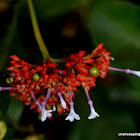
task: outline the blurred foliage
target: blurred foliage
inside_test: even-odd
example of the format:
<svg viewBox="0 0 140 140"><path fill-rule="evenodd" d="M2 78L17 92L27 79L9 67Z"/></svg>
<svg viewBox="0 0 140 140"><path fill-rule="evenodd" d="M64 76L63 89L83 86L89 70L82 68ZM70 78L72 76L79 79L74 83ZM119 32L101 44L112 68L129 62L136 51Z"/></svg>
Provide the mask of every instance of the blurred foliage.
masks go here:
<svg viewBox="0 0 140 140"><path fill-rule="evenodd" d="M13 137L14 132L15 134L15 130L16 129L18 129L18 124L20 120L21 116L23 112L24 106L23 102L21 102L17 101L12 98L11 98L8 110L7 111L5 120L7 123L8 127L6 135L4 138L4 140L12 139ZM15 129L13 129L12 127L16 128Z"/></svg>
<svg viewBox="0 0 140 140"><path fill-rule="evenodd" d="M41 20L45 20L52 18L57 18L58 16L62 16L64 14L72 11L75 10L80 7L88 5L91 1L92 0L66 0L68 1L62 0L44 0L38 1L40 0L34 0L34 5L36 12L37 17Z"/></svg>
<svg viewBox="0 0 140 140"><path fill-rule="evenodd" d="M100 86L100 80L97 84L97 87L91 90L90 93L94 93L90 95L93 100L93 103L100 116L100 117L92 121L87 120L87 118L90 113L90 109L89 109L87 101L85 99L86 97L83 90L80 91L81 96L77 95L76 99L77 98L78 99L75 104L79 104L74 108L78 109L81 118L80 122L76 122L74 125L75 127L70 131L68 139L71 140L87 140L85 139L91 140L95 139L100 140L104 138L104 139L115 140L113 139L118 140L120 139L117 135L118 132L129 132L136 131L136 128L132 113L130 110L127 110L127 107L116 106L112 104L109 104L109 102L106 96L108 91L102 84L102 89ZM102 95L98 95L98 93L102 93L103 91L103 94ZM127 138L124 137L123 139L127 140L129 138L125 137ZM82 101L82 105L81 103Z"/></svg>
<svg viewBox="0 0 140 140"><path fill-rule="evenodd" d="M140 49L140 4L138 1L100 0L49 0L33 0L40 29L45 43L48 47L51 56L55 58L67 56L80 50L85 50L90 53L95 48L98 43L104 43L104 47L113 54L110 55L115 58L115 62L111 62L111 66L123 68L128 68L138 70L140 69L139 57ZM97 87L90 90L90 95L93 100L95 108L101 117L94 120L88 120L87 118L90 112L85 94L81 86L75 96L75 111L80 115L81 119L80 121L75 121L72 123L64 120L66 116L58 116L54 115L52 120L46 120L43 124L38 118L38 114L31 110L20 101L16 101L8 95L8 91L2 91L0 94L0 116L1 122L5 122L7 127L7 132L4 140L9 140L13 139L18 140L30 140L34 139L41 140L53 140L57 139L66 140L93 140L103 140L101 139L118 140L122 138L116 135L120 132L140 132L140 116L139 112L140 106L140 79L133 75L129 75L117 72L109 72L106 79L96 79ZM0 76L1 74L0 82L1 86L6 86L5 79L9 77L9 73L5 70L9 67L10 55L14 54L28 62L34 64L42 62L41 51L40 53L33 33L30 16L26 0L0 0L0 32ZM1 131L0 136L5 135L4 129L0 129L0 133ZM130 139L130 137L123 137L124 140ZM138 140L138 137L133 137L134 140Z"/></svg>
<svg viewBox="0 0 140 140"><path fill-rule="evenodd" d="M7 127L4 121L1 120L0 123L0 140L2 140L6 133L7 129Z"/></svg>
<svg viewBox="0 0 140 140"><path fill-rule="evenodd" d="M111 2L110 1L108 2L97 3L93 5L93 6L90 10L89 25L94 44L98 44L100 42L104 42L104 46L112 53L112 55L115 59L116 60L120 62L115 65L118 66L130 67L134 68L137 64L139 67L138 59L137 59L139 55L140 34L139 29L140 31L140 22L139 18L140 14L140 7L128 2L115 1Z"/></svg>
<svg viewBox="0 0 140 140"><path fill-rule="evenodd" d="M12 20L11 19L11 24L10 22L7 28L5 33L4 34L3 38L1 39L0 46L1 46L0 49L0 59L1 57L0 62L1 66L0 64L0 69L1 71L4 67L5 61L6 63L6 59L8 56L9 51L8 53L8 51L12 45L12 42L15 36L15 33L17 29L16 30L17 24L17 19L18 15L16 14L18 14L16 11L15 13ZM8 41L7 39L8 37Z"/></svg>

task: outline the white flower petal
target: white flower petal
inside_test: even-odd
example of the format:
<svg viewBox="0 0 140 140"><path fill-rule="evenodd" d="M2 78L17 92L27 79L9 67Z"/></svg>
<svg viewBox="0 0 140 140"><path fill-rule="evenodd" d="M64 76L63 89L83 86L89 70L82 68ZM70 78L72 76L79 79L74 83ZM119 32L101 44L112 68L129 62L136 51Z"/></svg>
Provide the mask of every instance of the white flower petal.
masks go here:
<svg viewBox="0 0 140 140"><path fill-rule="evenodd" d="M41 119L43 123L45 121L47 117L51 117L52 115L50 112L54 111L52 110L47 110L43 108L42 111Z"/></svg>
<svg viewBox="0 0 140 140"><path fill-rule="evenodd" d="M68 115L65 120L70 120L70 122L73 122L74 121L74 117L70 115Z"/></svg>
<svg viewBox="0 0 140 140"><path fill-rule="evenodd" d="M58 95L60 99L62 107L65 109L66 109L66 103L62 96L62 93L60 92L59 91Z"/></svg>
<svg viewBox="0 0 140 140"><path fill-rule="evenodd" d="M67 116L65 120L70 120L70 122L73 122L75 120L73 119L80 120L80 116L79 115L74 112L76 111L70 111L69 115Z"/></svg>
<svg viewBox="0 0 140 140"><path fill-rule="evenodd" d="M93 110L88 118L89 119L93 119L99 117L98 113L94 111Z"/></svg>
<svg viewBox="0 0 140 140"><path fill-rule="evenodd" d="M140 79L140 72L138 71L132 71L131 73L139 77Z"/></svg>
<svg viewBox="0 0 140 140"><path fill-rule="evenodd" d="M63 98L59 99L61 100L61 104L64 109L66 109L66 103Z"/></svg>

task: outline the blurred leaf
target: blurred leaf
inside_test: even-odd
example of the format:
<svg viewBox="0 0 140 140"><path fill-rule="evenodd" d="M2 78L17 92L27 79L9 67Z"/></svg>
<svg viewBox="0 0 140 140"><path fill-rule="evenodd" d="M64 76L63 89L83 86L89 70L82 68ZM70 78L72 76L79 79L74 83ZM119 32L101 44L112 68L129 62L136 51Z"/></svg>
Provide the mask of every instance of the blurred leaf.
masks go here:
<svg viewBox="0 0 140 140"><path fill-rule="evenodd" d="M18 19L19 14L20 10L19 10L21 5L17 4L14 8L14 12L13 17L7 28L4 36L0 41L0 70L1 74L0 85L3 86L7 86L6 82L5 84L5 80L8 76L9 72L4 70L8 67L9 63L9 61L7 65L7 60L11 59L9 58L9 54L12 52L10 51L16 49L16 46L20 47L21 45L20 39L17 31ZM5 114L9 106L10 98L10 96L9 96L7 91L1 91L0 96L0 114L2 118ZM22 53L24 53L23 50ZM14 53L16 52L15 50Z"/></svg>
<svg viewBox="0 0 140 140"><path fill-rule="evenodd" d="M97 82L97 87L91 89L89 93L92 100L93 100L93 104L95 108L95 110L99 113L100 117L93 120L88 120L88 117L90 113L90 111L85 94L82 89L81 91L80 89L80 93L77 93L75 99L75 111L80 115L81 119L80 121L74 121L71 125L73 126L71 130L69 131L68 140L86 140L84 139L93 140L100 140L105 139L114 140L119 140L118 133L123 132L136 132L136 127L133 118L132 113L130 108L130 110L124 107L120 106L110 105L107 99L107 90L102 84L98 83ZM128 140L128 137L123 137L124 140ZM134 140L137 140L137 138L134 138Z"/></svg>
<svg viewBox="0 0 140 140"><path fill-rule="evenodd" d="M2 91L0 94L0 117L3 117L5 114L8 108L10 100L10 96L9 96L7 91Z"/></svg>
<svg viewBox="0 0 140 140"><path fill-rule="evenodd" d="M119 103L128 104L137 104L138 101L137 100L134 94L136 94L129 86L121 88L120 89L120 85L116 85L116 87L114 88L110 88L109 92L108 93L108 97L110 101L110 102L114 103L118 103L119 105Z"/></svg>
<svg viewBox="0 0 140 140"><path fill-rule="evenodd" d="M24 58L25 62L28 56L27 55L28 52L24 45L20 36L20 35L16 29L15 34L15 38L13 42L13 46L12 44L13 48L12 46L10 53L9 51L9 57L8 58L9 62L8 60L9 65L12 65L9 63L11 60L10 55L17 55L15 56L19 57L19 59L23 60Z"/></svg>
<svg viewBox="0 0 140 140"><path fill-rule="evenodd" d="M132 94L135 99L136 99L139 104L140 104L140 78L134 76L134 77L129 78L130 87L130 91L134 94Z"/></svg>
<svg viewBox="0 0 140 140"><path fill-rule="evenodd" d="M14 100L12 97L9 103L9 107L7 111L5 120L7 124L7 132L4 138L4 140L8 140L13 139L13 137L15 130L16 130L20 129L18 128L18 124L20 120L21 116L23 112L24 106L23 102ZM26 53L27 53L26 49L23 47L21 39L16 27L14 32L15 32L14 38L12 43L11 45L12 47L9 53L8 54L9 56L15 54L13 55L17 55L20 59L21 56L21 59L26 59L27 55ZM11 59L12 58L8 57L8 64L5 66L7 67L11 65L9 62ZM5 106L7 104L5 98L3 101ZM5 96L9 97L10 99L10 97L7 92L5 95ZM5 71L2 72L5 73Z"/></svg>
<svg viewBox="0 0 140 140"><path fill-rule="evenodd" d="M11 99L10 103L7 113L9 117L13 122L17 124L18 123L23 111L24 107L24 106L23 102L15 100L12 98Z"/></svg>
<svg viewBox="0 0 140 140"><path fill-rule="evenodd" d="M10 22L6 30L4 37L1 39L0 44L0 59L1 57L0 62L0 71L1 71L5 68L5 64L7 60L9 52L12 46L12 44L15 38L15 34L17 29L17 24L19 12L20 5L17 4L15 7L14 12L13 19L12 17L11 24Z"/></svg>
<svg viewBox="0 0 140 140"><path fill-rule="evenodd" d="M23 102L15 100L12 98L11 99L10 104L7 112L7 116L6 120L8 128L7 130L6 137L5 135L4 140L8 140L13 139L13 137L16 127L18 130L18 127L17 127L20 120L21 116L23 112L24 106Z"/></svg>
<svg viewBox="0 0 140 140"><path fill-rule="evenodd" d="M111 64L114 66L135 69L139 66L140 42L139 37L140 39L140 21L139 17L140 13L140 7L139 7L128 2L114 1L107 2L97 3L92 6L90 13L89 20L89 27L94 46L98 44L103 42L105 48L113 54L111 54L116 60ZM134 94L134 88L132 89L131 83L136 77L137 85L139 85L139 78L134 76L127 75L130 79L129 83L123 85L123 82L128 82L120 79L119 85L113 85L114 89L110 86L108 91L109 99L112 103L110 106L102 107L101 110L105 109L104 110L105 114L101 113L105 116L104 117L100 116L100 122L96 123L99 120L96 120L92 127L94 137L99 140L102 139L102 136L108 139L122 139L116 135L120 132L136 132L136 128L135 123L133 119L132 113L133 107L128 109L127 110L127 106L131 105L136 103L136 99L133 94ZM114 102L119 107L113 109L112 105ZM123 137L123 139L130 139L127 137ZM125 107L121 108L124 103ZM136 93L138 93L138 89L137 91ZM122 103L121 105L118 103Z"/></svg>
<svg viewBox="0 0 140 140"><path fill-rule="evenodd" d="M137 64L138 65L139 60L140 40L140 11L140 7L137 6L129 2L113 1L108 1L110 2L105 2L97 3L93 5L90 11L89 22L89 28L91 32L91 36L93 41L93 43L95 46L99 43L104 43L104 47L113 54L110 54L120 63L114 63L114 65L118 66L131 67L135 68Z"/></svg>
<svg viewBox="0 0 140 140"><path fill-rule="evenodd" d="M40 19L46 20L46 19L50 18L55 17L55 18L64 14L71 11L75 10L75 9L80 7L83 6L87 5L92 0L66 0L68 1L64 0L44 0L38 1L40 0L35 0L33 1L37 17ZM30 14L25 13L28 15ZM25 11L27 11L26 9Z"/></svg>
<svg viewBox="0 0 140 140"><path fill-rule="evenodd" d="M113 111L109 110L114 113L112 113L107 115L101 114L103 115L99 118L95 120L87 120L81 121L76 123L75 128L75 129L71 131L71 135L69 136L69 140L86 140L84 139L93 140L93 139L96 140L108 139L111 140L119 140L118 133L123 132L132 132L132 129L134 133L136 131L134 128L134 123L131 116L132 115L127 112L118 111L117 110L115 114ZM122 138L125 140L128 140L128 138L126 137ZM134 140L138 139L136 138L134 138ZM103 111L107 111L106 109Z"/></svg>
<svg viewBox="0 0 140 140"><path fill-rule="evenodd" d="M0 123L0 140L2 140L6 133L7 129L6 123L5 122L1 120Z"/></svg>

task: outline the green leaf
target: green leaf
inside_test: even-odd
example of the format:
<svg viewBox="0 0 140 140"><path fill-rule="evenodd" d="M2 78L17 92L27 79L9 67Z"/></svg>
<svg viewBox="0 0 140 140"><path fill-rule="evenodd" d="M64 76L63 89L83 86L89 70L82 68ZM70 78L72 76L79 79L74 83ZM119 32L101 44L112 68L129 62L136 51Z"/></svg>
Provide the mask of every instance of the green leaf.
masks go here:
<svg viewBox="0 0 140 140"><path fill-rule="evenodd" d="M133 4L129 2L115 1L106 1L108 2L103 2L94 4L91 9L90 11L89 20L89 30L91 31L91 35L93 42L94 46L95 46L99 43L104 43L104 47L113 54L110 55L116 59L114 60L120 63L114 64L116 63L113 64L117 66L132 67L136 67L139 61L140 41L140 22L139 18L140 12L140 7Z"/></svg>
<svg viewBox="0 0 140 140"><path fill-rule="evenodd" d="M20 50L22 52L19 54L24 54L24 52L21 46L23 46L22 45L17 29L18 22L19 10L21 5L17 4L14 8L14 12L13 17L6 30L4 37L1 39L0 44L0 75L1 75L0 82L0 86L6 87L4 86L8 86L10 85L6 84L6 78L9 77L9 71L6 70L11 64L8 62L12 59L9 56L13 54L17 54L15 53ZM1 91L0 94L0 117L4 117L5 114L9 106L10 99L9 92L10 91Z"/></svg>
<svg viewBox="0 0 140 140"><path fill-rule="evenodd" d="M23 102L15 100L12 98L11 99L10 104L7 112L7 116L5 120L6 120L7 124L7 132L4 138L4 140L11 139L13 139L14 131L15 133L15 128L17 127L20 120L21 116L23 112L24 106Z"/></svg>
<svg viewBox="0 0 140 140"><path fill-rule="evenodd" d="M13 17L7 28L5 33L3 37L0 42L0 59L1 57L0 62L0 71L4 70L5 69L5 65L7 61L9 53L12 47L14 39L15 39L15 35L17 30L17 24L19 13L19 7L21 7L17 4L14 9L14 12Z"/></svg>
<svg viewBox="0 0 140 140"><path fill-rule="evenodd" d="M20 120L21 116L23 112L24 106L23 102L19 101L19 100L17 101L12 98L10 98L9 94L8 92L10 91L5 91L5 93L2 90L1 94L3 94L2 96L4 96L4 94L5 94L6 97L11 99L12 100L7 101L4 97L3 103L4 107L5 106L7 105L8 109L6 114L5 115L5 120L7 124L7 132L4 138L4 140L8 140L13 139L13 136L16 130L14 129L17 127ZM13 47L12 47L10 53L9 51L9 56L11 55L15 54L16 55L20 58L21 56L21 59L26 59L27 55L27 52L25 48L23 47L20 36L17 31L16 29L15 34L15 38L17 38L13 40L12 46L15 46ZM7 67L11 65L10 62L8 65L7 63ZM9 61L12 59L9 57L8 60ZM8 115L8 120L7 118Z"/></svg>
<svg viewBox="0 0 140 140"><path fill-rule="evenodd" d="M130 90L128 91L132 92L133 98L136 98L134 99L138 102L136 103L140 105L140 91L139 93L140 89L140 78L139 78L135 76L134 77L130 77L129 79L130 87L129 85Z"/></svg>
<svg viewBox="0 0 140 140"><path fill-rule="evenodd" d="M11 99L10 103L7 113L9 117L13 122L17 124L18 123L23 111L24 107L24 106L23 102L15 100L12 98Z"/></svg>
<svg viewBox="0 0 140 140"><path fill-rule="evenodd" d="M9 106L10 96L9 96L7 91L1 91L0 96L0 117L3 117L5 114Z"/></svg>
<svg viewBox="0 0 140 140"><path fill-rule="evenodd" d="M79 122L74 124L74 129L70 131L71 135L69 135L69 140L82 140L86 139L91 140L100 140L105 139L114 140L119 140L118 133L123 132L131 132L131 130L135 131L136 130L132 128L136 127L134 126L134 122L131 115L127 112L121 112L117 110L116 113L114 113L106 115L102 114L103 115L99 118L95 120L86 120L82 121L82 120ZM126 140L129 138L125 137L124 136L124 140ZM106 108L105 111L107 111ZM111 110L109 111L114 111L112 110ZM135 140L137 139L135 138L134 138ZM108 116L111 115L113 116Z"/></svg>
<svg viewBox="0 0 140 140"><path fill-rule="evenodd" d="M107 89L101 84L97 81L97 87L93 88L89 91L90 97L93 101L93 104L98 114L99 112L100 117L93 120L88 120L88 116L90 115L90 108L87 102L86 96L82 89L81 88L80 93L76 93L75 102L75 112L79 114L82 120L78 121L74 121L71 125L74 126L70 128L73 128L69 130L68 140L86 140L84 139L93 140L101 140L105 139L114 140L119 140L118 133L123 132L136 132L135 120L134 122L132 111L123 106L123 103L121 107L118 102L117 106L109 104L108 99L107 93L108 93ZM128 140L128 137L123 137L124 140ZM138 138L134 138L135 140Z"/></svg>

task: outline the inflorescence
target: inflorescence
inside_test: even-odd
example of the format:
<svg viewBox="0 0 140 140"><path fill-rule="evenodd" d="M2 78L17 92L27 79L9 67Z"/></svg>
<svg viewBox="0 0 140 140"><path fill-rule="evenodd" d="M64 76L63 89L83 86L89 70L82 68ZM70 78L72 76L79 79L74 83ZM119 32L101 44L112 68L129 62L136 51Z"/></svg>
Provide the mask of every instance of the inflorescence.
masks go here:
<svg viewBox="0 0 140 140"><path fill-rule="evenodd" d="M108 70L111 70L134 74L140 77L140 72L127 69L121 69L110 67L110 62L113 58L109 55L112 54L103 48L103 43L97 46L91 53L92 54L85 55L86 51L80 51L76 54L73 54L66 58L63 58L63 62L65 62L65 69L59 67L58 64L52 62L48 60L47 62L37 65L33 65L28 63L23 60L21 60L15 55L10 56L13 60L10 63L13 65L6 70L12 71L10 75L11 77L6 79L6 81L11 87L0 87L0 91L5 90L9 90L9 95L14 97L15 100L25 101L24 102L25 105L30 105L30 109L36 108L34 109L40 113L43 123L47 118L52 119L52 111L56 111L60 114L64 114L69 111L71 112L68 115L65 120L70 120L72 123L73 119L80 120L80 116L74 112L74 104L73 99L78 86L82 86L86 94L88 102L91 112L88 119L93 119L100 116L95 110L93 106L93 102L90 98L89 93L90 88L96 86L95 82L97 77L105 78Z"/></svg>

